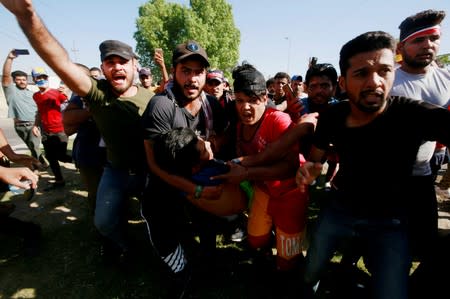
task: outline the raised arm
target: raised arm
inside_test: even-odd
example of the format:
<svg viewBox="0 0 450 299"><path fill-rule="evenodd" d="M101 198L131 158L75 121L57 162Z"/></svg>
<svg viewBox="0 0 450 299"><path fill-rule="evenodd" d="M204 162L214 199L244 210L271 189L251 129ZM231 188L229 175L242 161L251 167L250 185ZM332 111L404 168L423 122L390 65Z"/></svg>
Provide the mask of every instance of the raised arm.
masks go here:
<svg viewBox="0 0 450 299"><path fill-rule="evenodd" d="M88 76L81 71L80 68L71 61L67 52L49 31L46 27L34 8L31 0L0 0L4 7L16 16L18 23L32 46L39 55L65 83L70 89L81 96L86 96L91 87L91 82Z"/></svg>
<svg viewBox="0 0 450 299"><path fill-rule="evenodd" d="M38 176L32 172L29 168L22 167L18 167L8 168L0 166L0 180L5 183L10 184L23 189L28 189L33 188L34 190L37 186ZM32 181L29 183L27 180Z"/></svg>
<svg viewBox="0 0 450 299"><path fill-rule="evenodd" d="M13 82L13 80L11 75L12 63L14 58L18 57L14 54L14 50L11 50L8 54L4 63L2 73L2 86L8 86L12 84Z"/></svg>
<svg viewBox="0 0 450 299"><path fill-rule="evenodd" d="M159 88L154 92L158 93L163 92L165 87L165 85L169 80L169 76L166 67L164 59L163 51L160 48L157 52L156 50L154 54L154 59L156 63L159 67L161 72L162 77L160 82L159 84Z"/></svg>

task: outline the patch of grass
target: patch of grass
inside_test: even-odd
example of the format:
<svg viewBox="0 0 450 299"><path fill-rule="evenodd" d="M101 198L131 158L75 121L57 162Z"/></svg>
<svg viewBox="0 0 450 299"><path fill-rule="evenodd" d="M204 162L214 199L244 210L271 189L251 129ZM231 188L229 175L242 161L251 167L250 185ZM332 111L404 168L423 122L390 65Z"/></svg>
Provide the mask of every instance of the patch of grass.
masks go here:
<svg viewBox="0 0 450 299"><path fill-rule="evenodd" d="M2 200L13 202L18 208L11 216L40 224L43 231L41 252L36 258L26 258L22 253L22 239L0 234L0 298L91 299L111 299L166 298L170 286L165 278L165 273L148 240L145 224L140 218L137 208L137 203L133 201L130 215L129 230L136 251L130 267L127 272L104 264L99 253L99 242L88 207L87 196L78 173L72 164L63 164L63 173L68 183L65 188L45 192L41 192L51 177L48 173L42 173L38 191L32 202L26 202L18 195L13 197L8 192ZM258 268L253 264L244 242L240 243L229 243L222 234L217 241L218 247L216 264L204 265L202 279L193 284L190 298L281 298L274 288L277 277L265 269ZM327 276L323 281L330 286L320 293L320 298L334 298L329 290L336 287L336 277L346 278L339 266L340 256L338 252ZM309 213L309 226L314 226L321 201L326 200L326 192L312 189ZM198 251L198 244L191 242L186 250L193 255ZM360 260L358 264L361 271L358 275L365 279L367 272ZM291 278L290 285L297 286L300 281L299 274Z"/></svg>
<svg viewBox="0 0 450 299"><path fill-rule="evenodd" d="M22 253L22 241L19 237L0 235L0 298L77 298L90 299L115 298L119 299L140 298L165 298L169 286L167 282L158 257L156 257L147 237L146 227L139 215L136 201L132 202L128 228L136 251L130 268L125 271L104 264L99 252L100 243L88 208L87 195L80 180L79 174L72 164L65 163L62 168L67 182L66 187L46 192L41 191L46 187L51 177L46 171L42 174L36 194L31 202L24 201L20 195L11 195L8 191L1 200L14 203L18 208L11 216L39 224L42 228L42 244L39 256L26 258ZM201 288L196 288L195 293L202 298L246 298L249 273L251 265L244 263L248 257L242 245L228 243L222 236L218 241L218 257L216 265L208 265L207 270L215 271ZM194 241L187 250L191 252L198 250Z"/></svg>

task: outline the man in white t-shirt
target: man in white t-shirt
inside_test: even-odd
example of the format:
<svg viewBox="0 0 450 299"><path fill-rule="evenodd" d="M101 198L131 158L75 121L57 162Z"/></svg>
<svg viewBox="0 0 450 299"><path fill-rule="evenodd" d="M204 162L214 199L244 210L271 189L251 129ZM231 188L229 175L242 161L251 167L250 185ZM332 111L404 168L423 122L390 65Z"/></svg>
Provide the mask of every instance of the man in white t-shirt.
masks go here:
<svg viewBox="0 0 450 299"><path fill-rule="evenodd" d="M450 103L450 74L447 69L439 68L435 62L436 56L439 50L441 34L440 24L445 17L445 11L427 10L418 13L405 19L400 25L400 40L397 46L397 51L402 57L401 66L396 70L394 83L391 91L391 95L403 96L423 101L447 108ZM432 270L430 266L438 248L436 245L438 229L437 201L434 184L436 178L437 166L433 169L433 165L439 165L445 155L445 147L437 150L436 142L428 141L423 141L417 154L408 190L404 190L409 194L410 201L409 210L410 235L413 255L414 253L421 263L421 268ZM424 275L420 282L429 283L422 279L429 275ZM403 154L400 148L398 154ZM432 286L426 285L426 289ZM411 285L420 285L416 283Z"/></svg>

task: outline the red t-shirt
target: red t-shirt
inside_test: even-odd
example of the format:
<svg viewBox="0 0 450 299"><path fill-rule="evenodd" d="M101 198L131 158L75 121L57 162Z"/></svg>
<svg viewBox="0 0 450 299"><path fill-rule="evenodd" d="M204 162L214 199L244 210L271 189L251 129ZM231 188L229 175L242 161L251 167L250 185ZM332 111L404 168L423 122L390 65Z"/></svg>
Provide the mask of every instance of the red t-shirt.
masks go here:
<svg viewBox="0 0 450 299"><path fill-rule="evenodd" d="M58 133L64 131L64 128L62 122L61 104L67 100L67 96L55 89L49 89L44 93L38 92L34 93L33 98L36 103L40 116L41 124L43 131L49 133Z"/></svg>
<svg viewBox="0 0 450 299"><path fill-rule="evenodd" d="M255 154L264 150L268 144L272 143L278 139L291 127L292 123L290 116L283 112L271 108L267 108L263 116L263 119L259 127L252 140L247 141L241 140L243 139L238 140L238 147L239 155L250 155ZM278 196L296 188L295 177L282 180L264 181L265 188L260 186L267 190L270 196ZM237 136L241 136L241 127L239 122L237 129L239 131Z"/></svg>

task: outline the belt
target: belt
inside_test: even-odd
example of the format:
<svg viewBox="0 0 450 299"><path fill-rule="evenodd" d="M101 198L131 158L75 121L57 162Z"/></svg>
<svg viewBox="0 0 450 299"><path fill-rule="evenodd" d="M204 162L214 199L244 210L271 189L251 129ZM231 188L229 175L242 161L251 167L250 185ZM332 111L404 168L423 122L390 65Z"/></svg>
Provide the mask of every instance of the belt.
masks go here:
<svg viewBox="0 0 450 299"><path fill-rule="evenodd" d="M33 126L34 124L34 122L32 121L23 121L21 122L17 122L16 121L15 126L22 126L24 127L29 126Z"/></svg>

